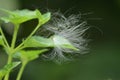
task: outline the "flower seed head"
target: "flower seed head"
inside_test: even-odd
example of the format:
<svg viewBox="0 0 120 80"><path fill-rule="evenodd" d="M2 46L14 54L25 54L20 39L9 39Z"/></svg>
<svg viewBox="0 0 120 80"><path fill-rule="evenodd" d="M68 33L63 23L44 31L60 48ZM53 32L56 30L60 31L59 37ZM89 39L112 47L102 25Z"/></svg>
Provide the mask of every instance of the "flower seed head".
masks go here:
<svg viewBox="0 0 120 80"><path fill-rule="evenodd" d="M87 26L87 22L85 21L80 21L80 15L72 15L66 18L64 15L58 12L56 13L54 13L52 17L51 21L44 25L44 28L51 32L53 36L52 35L53 42L54 40L55 47L52 52L51 54L47 55L47 57L51 57L51 59L56 61L58 62L62 62L67 60L71 60L68 58L66 58L68 57L64 55L66 55L78 53L82 53L80 54L84 53L82 52L86 50L86 39L83 38L85 31L89 28L85 26Z"/></svg>

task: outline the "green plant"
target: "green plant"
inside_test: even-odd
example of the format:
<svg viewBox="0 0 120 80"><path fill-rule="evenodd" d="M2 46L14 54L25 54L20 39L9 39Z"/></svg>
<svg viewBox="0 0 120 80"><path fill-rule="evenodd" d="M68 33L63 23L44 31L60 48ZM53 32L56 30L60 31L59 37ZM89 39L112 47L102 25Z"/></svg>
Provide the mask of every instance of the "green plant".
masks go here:
<svg viewBox="0 0 120 80"><path fill-rule="evenodd" d="M2 80L4 77L4 80L9 80L9 77L11 70L18 66L20 63L21 65L21 67L17 77L16 80L20 80L25 67L29 62L33 60L38 58L40 54L42 54L47 51L51 48L54 48L54 51L57 51L53 53L50 53L54 55L51 59L60 57L60 58L65 59L65 58L62 52L67 53L72 52L74 51L79 52L79 48L81 48L78 42L80 42L84 43L84 39L81 37L79 37L86 29L81 28L81 32L79 32L77 31L78 27L82 26L86 24L86 22L82 22L82 23L78 25L77 22L78 19L74 16L74 18L70 16L67 22L66 21L63 17L58 20L59 19L54 20L57 21L54 25L51 24L53 23L47 24L46 23L45 28L50 31L52 31L55 33L46 38L43 36L38 36L34 35L37 30L44 24L49 21L51 17L51 13L50 12L44 13L46 14L41 14L41 12L37 9L33 11L25 9L26 10L21 10L11 11L2 9L0 10L8 14L6 15L8 16L4 16L0 18L0 19L6 23L12 23L14 26L14 31L12 39L11 44L9 44L7 39L3 32L2 28L0 26L0 34L1 32L0 39L0 45L4 47L3 48L7 54L8 56L8 61L4 67L0 71L0 80ZM38 19L38 23L34 30L32 31L28 37L22 40L22 44L21 42L17 47L16 44L17 35L20 25L23 23L27 21L28 21L33 19ZM30 47L35 48L39 48L36 50L25 50L25 48L29 48ZM56 26L57 31L56 33L55 27L52 26L55 26ZM58 56L54 56L58 53L57 52L59 53ZM60 27L59 25L61 24L62 26ZM72 28L72 25L76 25L74 26ZM17 61L13 59L18 59ZM68 32L68 35L63 35L66 34L67 34ZM54 17L53 20L55 19ZM70 21L71 19L71 23ZM64 21L64 25L63 23ZM59 26L59 30L58 28ZM59 61L58 59L57 61ZM73 21L75 22L72 22ZM47 27L49 28L46 28ZM58 32L60 33L57 33ZM73 34L70 34L71 33ZM70 35L72 36L69 36ZM71 38L72 37L74 38ZM68 38L70 39L67 39Z"/></svg>

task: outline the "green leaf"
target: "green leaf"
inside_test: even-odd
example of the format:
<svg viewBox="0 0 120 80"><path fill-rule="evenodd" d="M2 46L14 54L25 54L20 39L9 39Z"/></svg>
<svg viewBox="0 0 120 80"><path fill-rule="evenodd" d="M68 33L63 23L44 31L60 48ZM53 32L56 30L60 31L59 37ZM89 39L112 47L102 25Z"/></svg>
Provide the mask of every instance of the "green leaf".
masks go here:
<svg viewBox="0 0 120 80"><path fill-rule="evenodd" d="M14 68L18 66L21 62L13 62L13 63L5 65L3 69L0 70L0 80L2 80L2 78Z"/></svg>
<svg viewBox="0 0 120 80"><path fill-rule="evenodd" d="M43 24L49 20L50 18L50 13L47 13L42 15L39 10L35 9L37 10L32 11L27 9L21 10L11 11L2 9L2 11L6 12L8 14L7 18L5 15L5 17L1 17L1 20L5 21L6 23L11 22L17 24L19 24L25 22L29 20L37 18L35 19L38 19L41 23L42 24Z"/></svg>
<svg viewBox="0 0 120 80"><path fill-rule="evenodd" d="M2 10L8 14L8 17L1 17L1 20L5 21L6 23L10 22L15 23L19 23L17 24L22 23L24 22L38 17L36 15L36 9L35 11L31 11L26 9L24 10L18 10L14 11L4 10Z"/></svg>
<svg viewBox="0 0 120 80"><path fill-rule="evenodd" d="M66 38L56 35L55 35L50 38L46 38L38 36L34 36L30 38L27 42L24 43L24 47L58 47L70 49L75 50L79 50L77 48L72 45L69 41L69 40L66 39Z"/></svg>
<svg viewBox="0 0 120 80"><path fill-rule="evenodd" d="M80 50L78 49L72 45L69 41L70 40L68 40L65 38L60 36L54 35L53 37L54 45L57 47L65 48L75 50Z"/></svg>
<svg viewBox="0 0 120 80"><path fill-rule="evenodd" d="M4 45L4 44L2 36L0 36L0 45Z"/></svg>
<svg viewBox="0 0 120 80"><path fill-rule="evenodd" d="M23 62L28 62L33 60L39 57L39 53L40 54L44 52L48 51L48 49L44 49L40 50L30 50L28 51L22 50L14 54L14 58L18 58Z"/></svg>
<svg viewBox="0 0 120 80"><path fill-rule="evenodd" d="M24 43L24 46L27 47L54 47L54 43L53 43L52 39L48 38L46 38L38 36L32 36L28 41Z"/></svg>
<svg viewBox="0 0 120 80"><path fill-rule="evenodd" d="M50 12L48 12L44 14L43 13L42 17L39 17L39 23L44 24L49 21L51 16Z"/></svg>

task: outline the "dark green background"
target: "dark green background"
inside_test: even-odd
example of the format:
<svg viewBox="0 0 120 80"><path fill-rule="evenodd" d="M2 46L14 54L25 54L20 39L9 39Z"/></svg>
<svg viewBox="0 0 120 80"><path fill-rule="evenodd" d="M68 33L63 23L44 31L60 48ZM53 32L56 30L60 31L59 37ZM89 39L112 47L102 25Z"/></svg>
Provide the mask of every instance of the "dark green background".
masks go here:
<svg viewBox="0 0 120 80"><path fill-rule="evenodd" d="M72 62L68 64L60 65L58 65L52 62L43 61L40 59L34 61L28 64L22 78L22 80L120 80L120 1L118 0L19 0L20 8L22 9L26 8L33 9L39 8L40 10L44 12L48 10L46 9L53 10L60 10L62 13L66 13L64 12L69 11L65 14L77 14L79 11L82 15L83 13L82 18L87 21L89 25L93 26L94 27L90 28L87 34L88 38L92 40L91 41L89 44L90 52L86 54L80 56L79 60ZM17 69L16 68L13 72L12 78L17 74L15 73ZM5 60L4 58L2 59L2 58L0 59ZM0 63L2 64L1 60ZM25 32L26 34L28 33L26 32ZM24 31L26 30L25 28Z"/></svg>

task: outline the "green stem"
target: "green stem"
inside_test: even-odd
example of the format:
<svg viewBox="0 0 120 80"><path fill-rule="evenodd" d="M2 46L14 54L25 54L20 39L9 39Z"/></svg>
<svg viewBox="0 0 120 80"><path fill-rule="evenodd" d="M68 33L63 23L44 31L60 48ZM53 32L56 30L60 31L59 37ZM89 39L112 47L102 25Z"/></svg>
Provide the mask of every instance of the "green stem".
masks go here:
<svg viewBox="0 0 120 80"><path fill-rule="evenodd" d="M21 67L19 72L17 76L17 79L15 80L20 80L22 76L24 70L26 66L27 62L24 62Z"/></svg>
<svg viewBox="0 0 120 80"><path fill-rule="evenodd" d="M8 60L7 64L10 64L12 61L12 55L10 55L8 56ZM4 79L5 80L9 80L9 76L10 72L7 74L6 75Z"/></svg>
<svg viewBox="0 0 120 80"><path fill-rule="evenodd" d="M16 24L14 28L14 31L12 40L11 44L11 48L14 49L16 41L18 31L19 27L19 24Z"/></svg>
<svg viewBox="0 0 120 80"><path fill-rule="evenodd" d="M11 64L12 60L12 56L14 52L14 49L16 41L18 29L19 29L19 25L17 23L14 28L13 39L12 37L11 47L9 47L8 56L8 60L7 64ZM4 80L9 80L9 76L10 72L5 76ZM8 47L8 44L4 35L4 40ZM1 34L4 34L2 32L1 30Z"/></svg>
<svg viewBox="0 0 120 80"><path fill-rule="evenodd" d="M39 23L29 36L27 38L27 39L26 39L17 47L16 47L15 51L20 50L18 49L22 49L21 48L26 41L27 43L27 40L32 37L32 36L38 29L41 25L40 23Z"/></svg>
<svg viewBox="0 0 120 80"><path fill-rule="evenodd" d="M0 26L0 31L4 41L6 45L7 46L4 46L9 48L10 47L6 38Z"/></svg>

